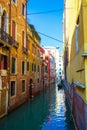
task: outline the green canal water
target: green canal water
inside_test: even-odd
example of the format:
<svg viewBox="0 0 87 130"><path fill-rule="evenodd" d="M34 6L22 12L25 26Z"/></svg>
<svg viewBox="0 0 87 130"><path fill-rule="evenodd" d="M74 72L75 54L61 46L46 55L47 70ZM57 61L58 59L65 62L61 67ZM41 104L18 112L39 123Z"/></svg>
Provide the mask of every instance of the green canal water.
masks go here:
<svg viewBox="0 0 87 130"><path fill-rule="evenodd" d="M72 119L71 116L68 104L65 98L64 92L63 90L59 90L58 92L58 88L56 86L52 85L52 86L40 93L39 95L15 110L5 117L1 119L0 120L0 130L75 130L74 124Z"/></svg>

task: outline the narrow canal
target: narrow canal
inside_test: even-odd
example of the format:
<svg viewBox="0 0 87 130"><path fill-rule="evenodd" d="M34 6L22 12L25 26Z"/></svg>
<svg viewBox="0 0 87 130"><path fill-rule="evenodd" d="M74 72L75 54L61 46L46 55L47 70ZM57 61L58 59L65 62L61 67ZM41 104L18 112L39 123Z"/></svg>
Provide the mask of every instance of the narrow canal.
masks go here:
<svg viewBox="0 0 87 130"><path fill-rule="evenodd" d="M70 115L71 115L70 112L68 104L65 98L64 92L63 90L59 90L58 92L58 88L53 85L52 86L43 92L41 92L38 96L34 98L30 101L24 104L20 107L12 112L7 116L1 119L0 120L0 130L75 130L74 124L72 119Z"/></svg>

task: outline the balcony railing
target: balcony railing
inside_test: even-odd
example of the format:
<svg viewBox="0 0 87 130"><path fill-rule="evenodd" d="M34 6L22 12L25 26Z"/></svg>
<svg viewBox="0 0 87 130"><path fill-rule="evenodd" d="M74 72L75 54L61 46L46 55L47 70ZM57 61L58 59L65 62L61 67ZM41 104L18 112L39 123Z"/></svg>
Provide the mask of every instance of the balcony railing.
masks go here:
<svg viewBox="0 0 87 130"><path fill-rule="evenodd" d="M6 44L4 45L10 47L13 46L18 47L19 45L19 43L15 40L8 34L0 28L0 40L2 40L1 44L3 45Z"/></svg>

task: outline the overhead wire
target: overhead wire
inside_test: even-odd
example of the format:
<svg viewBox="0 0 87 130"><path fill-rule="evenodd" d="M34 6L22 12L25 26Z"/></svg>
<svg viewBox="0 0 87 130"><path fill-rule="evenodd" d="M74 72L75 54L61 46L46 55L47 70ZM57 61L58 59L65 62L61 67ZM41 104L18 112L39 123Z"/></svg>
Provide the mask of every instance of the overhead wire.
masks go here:
<svg viewBox="0 0 87 130"><path fill-rule="evenodd" d="M25 15L32 15L45 14L53 13L63 11L66 9L76 9L72 7L67 7L69 8L66 8L62 9L64 8L56 10L51 10L39 12L28 13ZM19 15L13 16L11 17L18 17L19 16L19 17L23 14ZM82 7L86 7L87 5L82 5L84 6L80 6ZM1 13L0 15L1 17ZM6 18L8 18L7 16Z"/></svg>
<svg viewBox="0 0 87 130"><path fill-rule="evenodd" d="M54 40L61 43L65 43L63 41L55 38L44 33L37 31L36 32L44 36ZM21 24L16 22L17 25L18 23L18 25L26 27L25 25ZM32 30L33 30L33 29L32 28ZM34 29L34 31L35 31L35 30Z"/></svg>
<svg viewBox="0 0 87 130"><path fill-rule="evenodd" d="M63 11L65 9L76 9L72 7L73 8L67 8L55 10L44 11L40 12L30 13L25 14L27 15L35 15L42 14L46 14L50 13ZM64 43L64 42L55 38L41 32L37 32L39 31L36 32L42 35L57 41L63 43ZM26 26L25 25L15 22L18 24L22 26ZM11 16L13 17L17 17L22 15L17 15L19 16ZM86 7L87 5L85 5L81 7ZM8 18L7 16L6 18Z"/></svg>
<svg viewBox="0 0 87 130"><path fill-rule="evenodd" d="M73 7L67 7L69 8L64 8L56 10L51 10L39 12L27 13L27 15L32 15L45 14L57 12L64 11L64 9L76 9ZM86 7L87 5L83 5L82 7Z"/></svg>
<svg viewBox="0 0 87 130"><path fill-rule="evenodd" d="M63 11L63 9L60 9L56 10L51 10L39 12L29 13L26 14L28 15L34 15L41 14L45 14L57 12Z"/></svg>
<svg viewBox="0 0 87 130"><path fill-rule="evenodd" d="M59 42L64 43L64 42L55 38L43 33L39 32L38 33L40 34L47 37Z"/></svg>

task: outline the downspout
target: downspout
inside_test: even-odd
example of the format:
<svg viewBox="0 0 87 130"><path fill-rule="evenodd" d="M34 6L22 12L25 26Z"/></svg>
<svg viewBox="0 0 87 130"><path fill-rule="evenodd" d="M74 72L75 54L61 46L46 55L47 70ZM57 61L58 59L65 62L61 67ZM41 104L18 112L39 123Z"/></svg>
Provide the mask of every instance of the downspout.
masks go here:
<svg viewBox="0 0 87 130"><path fill-rule="evenodd" d="M27 52L27 56L26 63L28 60L28 44L27 46L28 42L27 41L28 37L27 32L27 4L28 0L26 0L26 22L25 20L26 28L26 42ZM29 79L27 77L27 84L28 82L27 86L27 91L28 89L27 94L27 101L29 98L29 81L28 81Z"/></svg>
<svg viewBox="0 0 87 130"><path fill-rule="evenodd" d="M10 107L10 47L9 49L8 62L8 111ZM9 34L11 37L11 0L9 0ZM10 40L9 41L10 43Z"/></svg>
<svg viewBox="0 0 87 130"><path fill-rule="evenodd" d="M64 65L65 77L66 82L67 80L66 69L67 64L66 61L67 63L66 58L66 46L65 48L65 52L64 61Z"/></svg>

